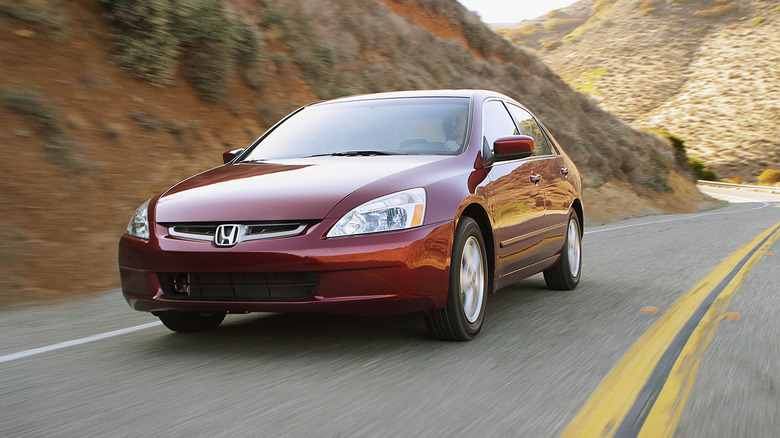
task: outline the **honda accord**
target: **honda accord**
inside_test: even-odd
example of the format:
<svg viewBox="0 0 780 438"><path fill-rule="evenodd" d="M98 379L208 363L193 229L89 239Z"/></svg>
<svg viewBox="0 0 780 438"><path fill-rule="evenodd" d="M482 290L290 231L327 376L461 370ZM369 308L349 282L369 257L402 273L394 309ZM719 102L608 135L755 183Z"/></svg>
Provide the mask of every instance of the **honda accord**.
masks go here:
<svg viewBox="0 0 780 438"><path fill-rule="evenodd" d="M151 312L173 331L190 332L216 328L228 313L267 312L327 312L359 315L421 313L432 337L447 340L470 340L483 326L488 295L523 278L542 272L548 288L573 290L580 280L583 221L581 178L575 166L544 125L527 108L505 95L485 90L437 90L360 95L306 105L281 120L248 147L223 153L224 164L186 179L144 203L136 210L119 244L119 264L123 295L133 309Z"/></svg>

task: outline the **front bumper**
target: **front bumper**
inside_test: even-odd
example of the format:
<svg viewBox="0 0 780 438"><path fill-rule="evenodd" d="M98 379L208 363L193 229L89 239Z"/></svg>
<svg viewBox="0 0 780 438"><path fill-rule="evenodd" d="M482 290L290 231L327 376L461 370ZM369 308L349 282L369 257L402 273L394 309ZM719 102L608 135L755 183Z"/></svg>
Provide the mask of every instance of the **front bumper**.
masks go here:
<svg viewBox="0 0 780 438"><path fill-rule="evenodd" d="M436 309L445 305L448 290L449 266L455 222L450 221L397 232L329 239L322 238L328 224L321 223L311 226L302 236L243 242L231 248L220 248L211 243L185 240L168 235L166 226L155 225L154 234L149 242L124 235L119 243L119 264L123 294L131 308L142 311L187 310L239 312L284 312L299 311L370 315L404 313ZM210 298L177 296L161 285L160 273L307 273L315 279L311 295L294 300L264 299Z"/></svg>

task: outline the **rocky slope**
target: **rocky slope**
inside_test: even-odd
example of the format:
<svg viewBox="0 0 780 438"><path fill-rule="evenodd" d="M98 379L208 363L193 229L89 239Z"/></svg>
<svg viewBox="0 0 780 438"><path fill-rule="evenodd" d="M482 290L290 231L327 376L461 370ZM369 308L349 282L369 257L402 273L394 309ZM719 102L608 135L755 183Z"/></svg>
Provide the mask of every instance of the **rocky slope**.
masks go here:
<svg viewBox="0 0 780 438"><path fill-rule="evenodd" d="M492 88L515 97L539 114L582 169L592 202L586 206L588 220L595 221L672 209L695 209L702 200L672 147L658 137L635 130L574 91L536 57L500 38L454 1L426 0L222 0L150 0L141 3L128 0L34 0L22 2L0 0L0 113L0 142L5 158L0 163L0 303L91 292L117 287L116 245L133 210L146 199L186 176L220 164L222 151L246 145L293 108L315 100L356 93L419 88Z"/></svg>
<svg viewBox="0 0 780 438"><path fill-rule="evenodd" d="M721 176L752 181L766 168L780 168L780 129L776 129L780 108L780 6L776 1L756 0L584 0L569 7L500 32L520 46L535 48L547 64L577 89L588 95L604 108L636 126L666 130L684 139L691 155L701 159Z"/></svg>

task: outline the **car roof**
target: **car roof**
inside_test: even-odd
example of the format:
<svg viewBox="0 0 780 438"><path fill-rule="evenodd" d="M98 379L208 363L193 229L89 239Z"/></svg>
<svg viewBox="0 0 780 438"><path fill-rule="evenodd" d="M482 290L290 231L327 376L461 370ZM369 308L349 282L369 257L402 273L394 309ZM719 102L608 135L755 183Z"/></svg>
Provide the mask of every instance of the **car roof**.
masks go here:
<svg viewBox="0 0 780 438"><path fill-rule="evenodd" d="M497 97L506 99L510 99L509 97L497 92L487 90L467 89L447 89L443 90L422 90L400 91L378 93L349 96L326 101L315 102L310 105L329 103L386 99L409 98L432 97L446 97L478 98Z"/></svg>

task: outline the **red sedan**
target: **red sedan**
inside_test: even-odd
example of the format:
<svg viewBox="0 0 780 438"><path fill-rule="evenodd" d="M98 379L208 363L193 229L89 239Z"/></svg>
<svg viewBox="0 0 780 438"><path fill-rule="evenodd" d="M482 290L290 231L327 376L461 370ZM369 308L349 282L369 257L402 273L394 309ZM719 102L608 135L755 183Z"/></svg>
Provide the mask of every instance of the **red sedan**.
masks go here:
<svg viewBox="0 0 780 438"><path fill-rule="evenodd" d="M435 338L466 341L477 335L484 323L487 294L540 271L552 289L574 289L580 279L583 206L580 176L574 164L540 121L519 103L499 93L479 90L437 90L362 95L311 104L296 110L265 133L248 148L224 153L225 164L186 179L138 207L118 247L123 295L133 309L151 312L173 331L198 331L216 328L228 313L301 311L367 314L425 312L426 326Z"/></svg>

